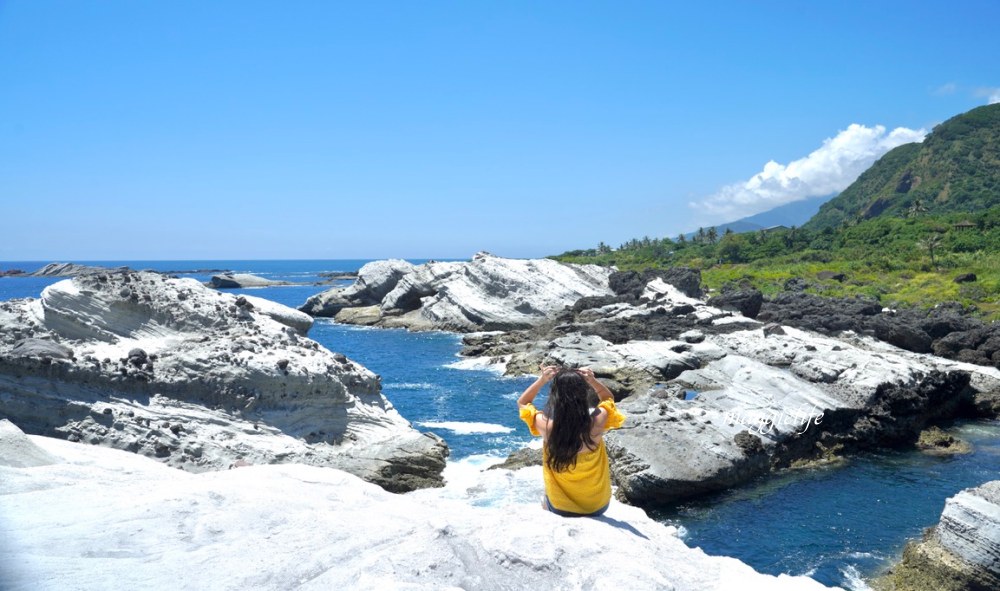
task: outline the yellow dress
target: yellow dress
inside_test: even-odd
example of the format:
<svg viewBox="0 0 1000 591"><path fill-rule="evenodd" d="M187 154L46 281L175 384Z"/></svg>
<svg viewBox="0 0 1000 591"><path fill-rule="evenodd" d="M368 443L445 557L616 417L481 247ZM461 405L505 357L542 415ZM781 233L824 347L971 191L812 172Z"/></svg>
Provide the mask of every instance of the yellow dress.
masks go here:
<svg viewBox="0 0 1000 591"><path fill-rule="evenodd" d="M575 466L563 472L554 472L548 467L547 454L543 445L543 473L546 495L552 507L558 510L578 514L589 514L598 511L611 500L611 487L609 462L603 437L596 450L577 453ZM613 400L609 399L599 403L598 408L604 408L608 414L605 429L617 429L624 423L625 417L617 409ZM520 418L526 422L532 435L539 436L539 432L535 426L535 416L540 412L530 402L520 410Z"/></svg>

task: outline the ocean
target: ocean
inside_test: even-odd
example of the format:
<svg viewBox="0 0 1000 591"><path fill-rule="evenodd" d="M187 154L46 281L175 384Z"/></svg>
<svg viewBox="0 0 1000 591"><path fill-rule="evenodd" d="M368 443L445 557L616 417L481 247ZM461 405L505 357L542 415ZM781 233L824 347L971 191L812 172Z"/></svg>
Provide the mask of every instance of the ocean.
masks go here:
<svg viewBox="0 0 1000 591"><path fill-rule="evenodd" d="M1000 421L959 423L950 431L974 445L972 454L939 458L908 451L881 451L858 456L838 465L788 472L703 499L650 513L655 519L678 526L686 542L710 554L732 556L768 574L808 575L825 584L865 590L864 578L895 562L907 540L918 538L924 528L936 524L946 499L959 491L997 477L1000 472ZM507 378L490 368L460 359L461 335L446 333L412 333L404 330L353 327L318 318L309 336L331 350L343 353L381 375L385 395L417 429L436 432L450 444L453 465L470 469L500 459L532 440L517 416L515 400L533 378ZM118 261L88 263L167 271L200 271L218 269L252 273L271 279L311 283L324 280L323 273L356 271L366 260L326 261ZM230 291L248 293L294 307L331 285L298 285ZM42 289L60 279L0 277L0 300L39 296ZM0 269L20 268L28 272L43 265L36 262L0 262ZM207 281L212 273L198 272L183 274Z"/></svg>

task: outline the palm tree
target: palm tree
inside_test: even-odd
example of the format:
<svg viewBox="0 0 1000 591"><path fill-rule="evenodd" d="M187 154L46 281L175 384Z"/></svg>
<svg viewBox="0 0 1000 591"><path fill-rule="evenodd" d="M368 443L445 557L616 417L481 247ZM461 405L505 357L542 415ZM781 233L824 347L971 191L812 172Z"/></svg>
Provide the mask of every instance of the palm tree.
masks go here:
<svg viewBox="0 0 1000 591"><path fill-rule="evenodd" d="M927 237L922 240L918 241L917 246L924 249L928 250L934 270L938 270L935 258L935 249L939 247L941 243L941 235L936 233Z"/></svg>
<svg viewBox="0 0 1000 591"><path fill-rule="evenodd" d="M916 199L907 210L908 217L915 217L919 215L928 211L921 199Z"/></svg>
<svg viewBox="0 0 1000 591"><path fill-rule="evenodd" d="M716 227L710 227L707 232L707 237L708 241L712 244L716 243L718 239L718 231Z"/></svg>

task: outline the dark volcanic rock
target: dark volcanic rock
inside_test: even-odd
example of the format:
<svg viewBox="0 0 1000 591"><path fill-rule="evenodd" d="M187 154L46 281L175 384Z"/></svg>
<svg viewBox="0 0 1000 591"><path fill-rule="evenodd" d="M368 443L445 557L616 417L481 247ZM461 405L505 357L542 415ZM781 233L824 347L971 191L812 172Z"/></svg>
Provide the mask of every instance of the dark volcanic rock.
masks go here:
<svg viewBox="0 0 1000 591"><path fill-rule="evenodd" d="M839 282L843 282L846 278L846 276L844 273L829 271L821 271L817 273L817 278L821 280L834 280Z"/></svg>
<svg viewBox="0 0 1000 591"><path fill-rule="evenodd" d="M526 447L518 450L510 454L504 462L489 467L490 470L497 469L502 469L515 470L526 467L542 465L542 452L541 448L536 449Z"/></svg>
<svg viewBox="0 0 1000 591"><path fill-rule="evenodd" d="M724 292L707 300L708 305L717 307L721 309L734 310L749 318L757 318L759 312L763 303L763 295L759 290L752 288L748 289L741 289Z"/></svg>
<svg viewBox="0 0 1000 591"><path fill-rule="evenodd" d="M608 280L611 288L617 295L630 295L637 299L641 296L649 281L658 278L675 287L689 297L701 297L702 293L701 286L701 275L700 270L686 267L675 267L665 270L655 270L649 269L642 272L629 271L612 273Z"/></svg>
<svg viewBox="0 0 1000 591"><path fill-rule="evenodd" d="M914 386L885 383L877 388L874 401L866 416L855 424L853 438L883 446L903 445L915 443L923 426L935 419L967 414L973 403L974 391L969 387L970 375L964 372L933 372Z"/></svg>
<svg viewBox="0 0 1000 591"><path fill-rule="evenodd" d="M679 339L680 335L696 328L704 333L711 334L722 334L746 328L738 324L728 324L716 325L700 320L693 315L687 314L680 315L652 313L648 315L640 315L615 319L597 323L562 326L564 332L579 332L585 335L598 336L612 343L621 344L633 340L672 340Z"/></svg>
<svg viewBox="0 0 1000 591"><path fill-rule="evenodd" d="M619 303L635 304L638 300L634 295L630 294L625 295L605 296L588 296L580 298L571 308L572 314L578 314L585 310L603 307L609 305Z"/></svg>
<svg viewBox="0 0 1000 591"><path fill-rule="evenodd" d="M800 292L805 290L809 285L804 279L795 277L789 279L784 283L783 287L785 291L794 292Z"/></svg>
<svg viewBox="0 0 1000 591"><path fill-rule="evenodd" d="M876 338L901 348L920 353L926 353L932 351L932 338L918 326L887 315L880 315L873 318L871 324L874 329Z"/></svg>
<svg viewBox="0 0 1000 591"><path fill-rule="evenodd" d="M768 323L762 328L764 336L779 335L785 335L786 333L780 324L776 323Z"/></svg>
<svg viewBox="0 0 1000 591"><path fill-rule="evenodd" d="M961 274L955 277L953 280L956 283L960 283L973 282L977 281L977 276L973 273L964 273L966 274Z"/></svg>
<svg viewBox="0 0 1000 591"><path fill-rule="evenodd" d="M836 334L845 330L863 331L865 327L865 317L881 314L882 306L875 300L861 297L836 299L826 298L802 292L783 292L764 302L756 320L767 322L775 322L826 334Z"/></svg>
<svg viewBox="0 0 1000 591"><path fill-rule="evenodd" d="M974 405L977 416L993 419L1000 418L1000 389L993 389L988 391L978 392L974 395Z"/></svg>
<svg viewBox="0 0 1000 591"><path fill-rule="evenodd" d="M943 304L929 310L909 309L883 312L880 304L874 300L860 297L846 298L826 298L802 292L783 292L765 301L756 319L766 322L774 322L835 336L843 331L850 330L860 334L867 334L904 349L920 353L932 353L947 358L982 365L1000 367L1000 325L987 325L969 316L970 312L957 304Z"/></svg>
<svg viewBox="0 0 1000 591"><path fill-rule="evenodd" d="M746 456L755 456L766 452L759 436L752 434L748 431L744 430L733 437L736 444Z"/></svg>

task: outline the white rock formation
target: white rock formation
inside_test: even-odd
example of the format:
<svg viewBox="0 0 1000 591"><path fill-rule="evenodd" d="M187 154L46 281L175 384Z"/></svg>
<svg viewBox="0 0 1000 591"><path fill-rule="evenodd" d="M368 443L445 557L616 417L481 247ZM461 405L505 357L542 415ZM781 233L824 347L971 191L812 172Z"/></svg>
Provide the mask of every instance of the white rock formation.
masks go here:
<svg viewBox="0 0 1000 591"><path fill-rule="evenodd" d="M103 267L75 264L77 263L60 263L50 263L39 269L29 274L29 276L50 277L71 277L76 275L107 272L121 272L128 269L125 267L119 267L114 269Z"/></svg>
<svg viewBox="0 0 1000 591"><path fill-rule="evenodd" d="M723 489L801 459L822 459L844 447L848 451L874 445L912 442L928 420L949 415L963 400L972 401L966 386L989 391L1000 385L1000 370L904 351L872 339L853 336L831 338L788 327L765 334L762 323L706 305L658 279L649 282L641 301L617 302L577 312L571 322L553 328L546 339L506 343L498 348L506 353L497 357L511 373L533 373L541 362L590 367L616 391L624 388L633 392L618 405L629 418L624 428L607 435L612 470L622 496L637 504L658 504ZM597 335L622 331L601 328L618 322L659 324L677 333L673 339L611 342ZM684 400L686 391L696 391L696 399ZM698 326L700 335L691 334L687 326Z"/></svg>
<svg viewBox="0 0 1000 591"><path fill-rule="evenodd" d="M307 335L313 324L313 318L307 314L267 299L257 297L248 295L243 295L244 300L250 302L256 311L269 317L284 325L288 326L294 329L303 336Z"/></svg>
<svg viewBox="0 0 1000 591"><path fill-rule="evenodd" d="M289 285L289 282L272 280L252 274L242 273L222 273L224 274L213 275L207 285L212 288L221 289L251 288L258 287L265 287L285 285Z"/></svg>
<svg viewBox="0 0 1000 591"><path fill-rule="evenodd" d="M299 309L313 316L324 317L335 317L340 310L358 307L378 306L382 300L396 285L403 276L413 271L416 267L407 261L399 259L371 261L360 268L354 282L350 286L330 289L309 298Z"/></svg>
<svg viewBox="0 0 1000 591"><path fill-rule="evenodd" d="M105 591L143 589L362 589L620 589L805 591L828 589L810 578L762 575L736 559L710 556L684 545L673 529L649 520L641 510L616 503L600 519L567 519L542 511L537 502L541 492L541 473L493 471L465 490L480 500L485 486L502 493L507 482L534 483L531 502L495 503L493 507L477 507L457 488L395 496L342 471L296 464L256 466L203 474L183 473L132 454L34 436L29 441L8 429L0 429L0 571L6 591L41 591L86 588ZM34 467L11 467L3 458L28 446L53 459L51 463Z"/></svg>
<svg viewBox="0 0 1000 591"><path fill-rule="evenodd" d="M964 490L947 500L939 524L925 532L922 541L909 543L904 550L901 563L893 567L878 581L878 589L905 591L993 591L1000 588L1000 480L994 480L977 487Z"/></svg>
<svg viewBox="0 0 1000 591"><path fill-rule="evenodd" d="M337 466L395 491L439 484L447 449L441 439L415 431L381 394L379 380L371 371L303 336L311 320L304 314L261 299L218 293L191 279L170 279L150 272L83 275L48 287L40 299L0 302L0 418L8 418L29 432L53 435L134 451L192 471L222 469L241 460L248 463L293 462Z"/></svg>
<svg viewBox="0 0 1000 591"><path fill-rule="evenodd" d="M334 315L345 307L378 305L382 314L378 325L402 327L418 330L451 330L464 332L526 328L543 322L584 296L612 295L607 280L612 270L600 266L563 264L549 259L507 259L479 252L470 262L432 262L407 270L403 266L388 267L389 261L371 269L362 268L355 286L330 290L310 300L300 309L315 315ZM378 297L391 284L391 289Z"/></svg>
<svg viewBox="0 0 1000 591"><path fill-rule="evenodd" d="M988 582L995 588L1000 585L1000 480L995 480L974 488L964 490L947 500L936 533L942 547L958 557L974 574L982 583Z"/></svg>

